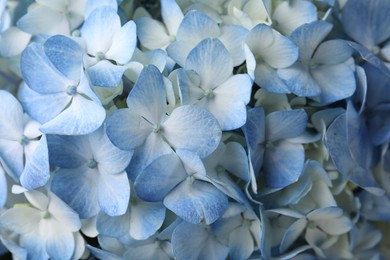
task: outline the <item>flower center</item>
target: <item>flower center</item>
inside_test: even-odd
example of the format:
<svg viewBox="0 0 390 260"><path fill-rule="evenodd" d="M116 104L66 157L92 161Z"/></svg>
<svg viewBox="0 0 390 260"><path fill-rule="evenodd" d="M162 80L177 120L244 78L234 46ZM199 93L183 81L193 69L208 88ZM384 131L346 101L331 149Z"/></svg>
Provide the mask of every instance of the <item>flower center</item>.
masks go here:
<svg viewBox="0 0 390 260"><path fill-rule="evenodd" d="M97 52L95 56L98 61L100 61L104 59L105 59L105 57L104 53L99 51L100 52Z"/></svg>
<svg viewBox="0 0 390 260"><path fill-rule="evenodd" d="M86 164L87 167L92 169L97 167L97 163L94 159L90 159L92 160L89 160Z"/></svg>
<svg viewBox="0 0 390 260"><path fill-rule="evenodd" d="M208 89L204 92L204 96L208 99L210 99L214 97L214 94L212 89Z"/></svg>
<svg viewBox="0 0 390 260"><path fill-rule="evenodd" d="M153 132L155 133L159 133L162 129L161 130L161 125L159 124L157 124L153 126Z"/></svg>
<svg viewBox="0 0 390 260"><path fill-rule="evenodd" d="M77 86L68 86L66 92L69 96L72 96L76 94L77 90Z"/></svg>
<svg viewBox="0 0 390 260"><path fill-rule="evenodd" d="M23 134L19 140L19 143L24 146L28 144L29 142L29 138L24 135Z"/></svg>

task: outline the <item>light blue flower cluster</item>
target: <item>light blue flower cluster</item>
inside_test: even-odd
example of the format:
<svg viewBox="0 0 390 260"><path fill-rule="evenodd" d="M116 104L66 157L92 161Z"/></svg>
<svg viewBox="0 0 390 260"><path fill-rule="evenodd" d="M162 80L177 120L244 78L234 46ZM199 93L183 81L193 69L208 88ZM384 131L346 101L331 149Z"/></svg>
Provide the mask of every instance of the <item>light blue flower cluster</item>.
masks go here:
<svg viewBox="0 0 390 260"><path fill-rule="evenodd" d="M390 189L390 0L171 0L151 1L113 0L0 0L0 254L11 254L16 259L361 259L386 259L390 256Z"/></svg>

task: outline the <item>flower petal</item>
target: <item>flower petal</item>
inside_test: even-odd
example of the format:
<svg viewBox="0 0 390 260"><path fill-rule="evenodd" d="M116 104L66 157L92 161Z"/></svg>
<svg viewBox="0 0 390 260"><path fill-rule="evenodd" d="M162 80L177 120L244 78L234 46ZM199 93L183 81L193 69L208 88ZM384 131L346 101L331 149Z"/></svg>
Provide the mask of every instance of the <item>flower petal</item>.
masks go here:
<svg viewBox="0 0 390 260"><path fill-rule="evenodd" d="M86 71L92 85L102 87L108 87L112 88L117 86L120 82L125 71L126 71L127 67L123 66L115 65L107 60L103 60L88 68Z"/></svg>

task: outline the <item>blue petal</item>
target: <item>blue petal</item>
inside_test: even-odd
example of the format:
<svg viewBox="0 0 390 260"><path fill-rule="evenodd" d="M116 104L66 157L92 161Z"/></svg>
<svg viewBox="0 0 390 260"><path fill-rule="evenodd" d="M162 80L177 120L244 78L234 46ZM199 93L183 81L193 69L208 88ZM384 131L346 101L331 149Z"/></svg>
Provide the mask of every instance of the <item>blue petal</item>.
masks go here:
<svg viewBox="0 0 390 260"><path fill-rule="evenodd" d="M97 248L91 246L87 244L86 246L93 256L94 256L99 259L114 260L119 260L123 259L123 257L115 255L114 254L104 250ZM95 2L97 1L92 1Z"/></svg>
<svg viewBox="0 0 390 260"><path fill-rule="evenodd" d="M361 212L363 216L369 220L376 221L386 221L386 222L390 221L390 200L388 196L387 195L381 196L377 196L373 194L363 191L359 194L359 195L362 205Z"/></svg>
<svg viewBox="0 0 390 260"><path fill-rule="evenodd" d="M162 203L155 203L145 202L138 199L135 204L131 206L130 211L130 230L129 234L135 239L139 240L146 239L155 234L162 225L164 221L165 217L165 212L166 210Z"/></svg>
<svg viewBox="0 0 390 260"><path fill-rule="evenodd" d="M108 59L116 60L115 61L120 64L124 64L128 62L132 56L134 52L136 45L137 41L136 30L136 26L133 21L129 21L120 28L113 37L112 42L110 49L106 52L105 57Z"/></svg>
<svg viewBox="0 0 390 260"><path fill-rule="evenodd" d="M215 235L209 227L205 227L201 225L196 225L184 222L181 222L175 229L172 235L172 243L174 255L177 259L186 259L190 260L201 259L224 259L228 256L229 248L218 240Z"/></svg>
<svg viewBox="0 0 390 260"><path fill-rule="evenodd" d="M55 67L58 71L77 82L80 76L80 70L82 66L83 62L82 58L84 53L80 46L76 42L69 38L65 36L61 35L56 35L51 37L43 44L44 52L50 61Z"/></svg>
<svg viewBox="0 0 390 260"><path fill-rule="evenodd" d="M242 128L244 133L247 144L249 148L250 155L250 159L252 163L254 172L257 175L263 163L264 146L263 146L265 139L265 116L264 111L262 107L256 107L248 110L248 116L246 124Z"/></svg>
<svg viewBox="0 0 390 260"><path fill-rule="evenodd" d="M60 113L57 117L41 126L40 130L44 133L56 134L71 135L79 135L91 133L101 126L105 118L106 114L105 109L100 105L77 94L72 100L70 106Z"/></svg>
<svg viewBox="0 0 390 260"><path fill-rule="evenodd" d="M130 185L127 176L126 172L119 173L115 174L109 174L105 172L100 172L99 180L98 185L98 202L100 207L102 211L111 216L116 216L124 214L126 212L130 196Z"/></svg>
<svg viewBox="0 0 390 260"><path fill-rule="evenodd" d="M50 178L49 159L49 155L46 137L47 136L43 135L42 136L35 150L30 158L26 163L25 167L20 177L20 181L23 186L24 187L29 190L32 190L45 185Z"/></svg>
<svg viewBox="0 0 390 260"><path fill-rule="evenodd" d="M223 131L237 129L246 123L246 106L249 102L252 88L252 82L248 74L239 74L231 77L213 90L213 98L209 99L205 97L196 104L205 108L215 116Z"/></svg>
<svg viewBox="0 0 390 260"><path fill-rule="evenodd" d="M0 117L0 139L4 139L18 141L22 137L23 133L23 111L22 107L16 98L10 93L4 90L0 90L0 111L4 111Z"/></svg>
<svg viewBox="0 0 390 260"><path fill-rule="evenodd" d="M21 61L20 65L23 78L29 87L35 91L42 94L56 93L61 92L65 92L67 87L70 86L75 85L75 82L73 82L60 73L50 61L46 55L44 51L43 45L37 43L33 43L28 46L25 50L21 56Z"/></svg>
<svg viewBox="0 0 390 260"><path fill-rule="evenodd" d="M66 92L61 92L53 94L46 94L48 95L41 94L35 91L30 88L24 83L19 90L19 97L24 109L32 118L36 120L42 124L47 122L53 119L63 111L65 107L67 107L71 101L71 96L67 95Z"/></svg>
<svg viewBox="0 0 390 260"><path fill-rule="evenodd" d="M360 167L358 163L353 159L349 150L347 133L347 129L346 114L342 114L336 118L332 124L328 128L325 141L327 147L330 155L333 161L339 172L351 181L357 185L375 194L379 195L383 195L383 190L379 188L370 170Z"/></svg>
<svg viewBox="0 0 390 260"><path fill-rule="evenodd" d="M291 35L292 40L298 45L299 49L299 57L300 61L305 63L310 61L317 47L324 39L331 30L333 26L329 23L322 21L317 21L307 24L305 24L296 29Z"/></svg>
<svg viewBox="0 0 390 260"><path fill-rule="evenodd" d="M23 146L17 141L12 141L1 139L0 140L0 160L5 169L17 183L19 179L19 178L23 171L24 165L24 157Z"/></svg>
<svg viewBox="0 0 390 260"><path fill-rule="evenodd" d="M95 9L102 7L109 7L117 11L118 7L118 3L117 0L103 0L97 1L91 0L87 0L87 2L85 6L84 15L86 19Z"/></svg>
<svg viewBox="0 0 390 260"><path fill-rule="evenodd" d="M160 124L162 119L167 111L167 105L165 89L164 85L163 78L158 68L153 65L149 65L143 69L127 99L127 104L129 108L132 112L137 114L143 117L150 122L154 124Z"/></svg>
<svg viewBox="0 0 390 260"><path fill-rule="evenodd" d="M230 25L225 25L221 27L221 34L219 38L220 41L224 44L226 48L229 52L232 59L233 63L234 66L238 66L242 64L245 60L245 56L244 51L242 47L242 43L246 36L249 30L239 25L228 24Z"/></svg>
<svg viewBox="0 0 390 260"><path fill-rule="evenodd" d="M299 219L292 224L286 231L281 242L280 247L280 252L283 253L290 247L305 229L307 225L308 221L304 218L300 219Z"/></svg>
<svg viewBox="0 0 390 260"><path fill-rule="evenodd" d="M88 159L92 158L92 151L89 146L88 139L84 136L66 136L52 135L48 135L47 138L48 146L50 157L50 164L57 166L61 168L65 168L69 169L78 167L86 163Z"/></svg>
<svg viewBox="0 0 390 260"><path fill-rule="evenodd" d="M317 49L313 57L313 61L317 64L327 64L325 65L337 64L345 62L350 58L351 58L353 50L351 47L346 41L342 40L330 40L323 42Z"/></svg>
<svg viewBox="0 0 390 260"><path fill-rule="evenodd" d="M185 105L175 109L170 116L162 125L163 135L172 147L176 149L186 149L197 153L202 158L204 158L216 149L220 141L222 132L216 119L206 110L197 106L189 105Z"/></svg>
<svg viewBox="0 0 390 260"><path fill-rule="evenodd" d="M303 146L300 144L294 144L287 142L282 142L270 148L266 149L265 153L264 162L264 175L265 181L268 186L272 188L283 188L297 181L302 172L304 165L304 160L305 158Z"/></svg>
<svg viewBox="0 0 390 260"><path fill-rule="evenodd" d="M228 77L232 74L233 70L233 64L231 59L229 53L221 41L217 39L210 39L210 38L202 41L189 53L185 64L185 68L197 72L201 79L201 87L205 90L214 88L219 85L226 81Z"/></svg>
<svg viewBox="0 0 390 260"><path fill-rule="evenodd" d="M243 259L248 259L253 252L255 248L255 247L251 232L248 228L242 226L238 228L237 228L230 233L229 238L229 255L231 259L240 259L245 260Z"/></svg>
<svg viewBox="0 0 390 260"><path fill-rule="evenodd" d="M152 125L137 114L133 113L130 109L120 109L113 112L107 120L106 123L106 129L107 135L110 140L114 145L123 150L130 151L135 149L144 143L148 136L152 133L153 129Z"/></svg>
<svg viewBox="0 0 390 260"><path fill-rule="evenodd" d="M390 37L390 28L386 25L390 23L390 17L387 15L390 11L390 3L386 1L376 0L369 1L361 0L355 0L353 1L348 1L343 8L342 17L342 24L347 34L357 42L370 49L381 43Z"/></svg>
<svg viewBox="0 0 390 260"><path fill-rule="evenodd" d="M101 127L96 131L89 136L89 143L93 151L93 156L94 160L98 163L98 168L100 172L104 171L108 173L119 173L124 171L130 162L133 152L124 151L119 149L111 143L106 134L103 127Z"/></svg>
<svg viewBox="0 0 390 260"><path fill-rule="evenodd" d="M143 17L136 19L137 31L137 35L141 44L146 48L150 50L158 49L163 48L170 43L170 39L167 31L163 24L159 21L153 19L149 17Z"/></svg>
<svg viewBox="0 0 390 260"><path fill-rule="evenodd" d="M106 53L110 48L112 39L114 35L121 27L120 19L115 9L107 6L103 6L96 9L91 13L85 21L81 29L81 36L85 39L86 43L86 48L88 53L94 56L99 52Z"/></svg>
<svg viewBox="0 0 390 260"><path fill-rule="evenodd" d="M97 214L100 210L97 198L98 194L97 186L99 180L95 177L99 174L96 170L92 170L82 165L81 167L72 169L60 169L54 176L51 185L52 191L57 195L74 210L80 215L80 218L88 218Z"/></svg>
<svg viewBox="0 0 390 260"><path fill-rule="evenodd" d="M272 68L266 64L262 63L257 63L256 66L254 73L255 79L254 79L256 83L257 84L266 90L270 92L277 93L290 93L290 89L289 88L279 76L276 70Z"/></svg>
<svg viewBox="0 0 390 260"><path fill-rule="evenodd" d="M102 211L99 212L96 219L96 228L99 234L99 235L113 237L118 239L123 236L125 236L128 232L130 228L130 209L128 209L125 214L118 216L110 216L106 214Z"/></svg>
<svg viewBox="0 0 390 260"><path fill-rule="evenodd" d="M59 226L60 222L51 220L48 224L45 229L46 243L46 249L51 259L69 259L72 257L75 247L75 241L72 232L68 230L64 229L64 226L60 225Z"/></svg>
<svg viewBox="0 0 390 260"><path fill-rule="evenodd" d="M81 222L79 217L77 213L70 208L66 203L61 200L53 193L49 192L48 197L50 200L48 208L48 211L59 221L64 225L65 225L67 229L73 232L77 232L80 230L81 226Z"/></svg>
<svg viewBox="0 0 390 260"><path fill-rule="evenodd" d="M196 224L204 223L209 224L217 220L225 211L228 205L228 201L226 195L210 184L202 181L192 180L190 176L189 179L185 180L169 193L164 200L164 205L176 214L188 222Z"/></svg>
<svg viewBox="0 0 390 260"><path fill-rule="evenodd" d="M321 89L321 93L319 97L312 98L322 104L326 104L345 99L353 95L354 91L355 93L356 85L355 76L353 71L350 66L344 63L334 65L327 65L319 66L311 70L312 75L314 80L319 84Z"/></svg>
<svg viewBox="0 0 390 260"><path fill-rule="evenodd" d="M273 142L278 140L292 138L298 136L304 132L307 126L308 118L306 112L302 109L297 109L293 110L288 110L273 112L267 115L266 120L266 125L265 123L266 129L265 131L266 135L266 140Z"/></svg>
<svg viewBox="0 0 390 260"><path fill-rule="evenodd" d="M295 30L295 29L303 24L306 24L317 20L317 9L315 5L311 2L305 1L294 1L292 2L281 2L276 8L272 17L272 20L275 22L276 26L275 26L277 30L282 32L285 34L289 34ZM292 16L295 19L291 19Z"/></svg>
<svg viewBox="0 0 390 260"><path fill-rule="evenodd" d="M151 164L147 166L144 170L137 178L135 182L135 190L139 198L140 198L146 201L162 201L164 198L175 186L186 178L187 174L180 160L176 154L167 154L160 157L154 160Z"/></svg>
<svg viewBox="0 0 390 260"><path fill-rule="evenodd" d="M177 4L175 0L164 0L162 1L161 2L161 15L164 22L168 30L170 35L176 35L176 34L181 23L184 17L182 10L181 10L179 5Z"/></svg>
<svg viewBox="0 0 390 260"><path fill-rule="evenodd" d="M103 61L100 61L96 64L88 68L87 69L86 71L90 80L91 84L94 86L104 87L108 87L112 88L117 86L120 82L123 74L127 68L126 67L112 64L111 62L106 60L101 60Z"/></svg>

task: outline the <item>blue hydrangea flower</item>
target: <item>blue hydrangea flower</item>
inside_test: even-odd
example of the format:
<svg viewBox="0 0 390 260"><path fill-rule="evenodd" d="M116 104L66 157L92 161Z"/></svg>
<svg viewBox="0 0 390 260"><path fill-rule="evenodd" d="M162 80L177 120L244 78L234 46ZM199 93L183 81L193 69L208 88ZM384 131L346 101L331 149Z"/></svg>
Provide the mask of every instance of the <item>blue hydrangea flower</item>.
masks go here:
<svg viewBox="0 0 390 260"><path fill-rule="evenodd" d="M27 257L34 259L68 259L81 257L83 252L84 244L83 238L78 232L81 226L80 220L77 214L67 205L51 192L45 194L39 191L28 191L24 193L30 204L31 205L23 205L9 209L0 215L0 227L10 230L20 235L20 244L27 252Z"/></svg>
<svg viewBox="0 0 390 260"><path fill-rule="evenodd" d="M82 218L86 218L94 216L101 210L111 216L123 215L127 209L130 196L130 186L125 170L131 159L132 153L120 150L112 144L105 133L103 128L100 128L89 135L79 136L58 136L52 135L48 136L48 141L51 164L60 167L54 176L51 185L52 191L56 194L78 213Z"/></svg>
<svg viewBox="0 0 390 260"><path fill-rule="evenodd" d="M309 97L322 104L327 104L350 97L354 92L356 88L356 84L353 69L348 62L352 54L352 50L346 42L341 40L331 40L321 43L331 30L333 26L326 22L322 21L318 21L303 25L297 29L291 34L291 38L299 48L299 59L295 64L288 68L279 70L278 74L286 83L290 87L291 92L299 96L304 96Z"/></svg>
<svg viewBox="0 0 390 260"><path fill-rule="evenodd" d="M36 121L30 119L27 114L24 114L22 107L15 97L10 93L0 89L0 110L5 111L0 118L0 160L7 171L14 181L19 182L28 189L34 189L43 186L48 180L50 176L49 172L48 155L46 137L39 130L40 124Z"/></svg>
<svg viewBox="0 0 390 260"><path fill-rule="evenodd" d="M202 41L189 53L183 70L178 70L178 76L180 96L182 104L195 104L206 109L216 117L223 131L224 130L232 130L240 127L246 122L246 105L249 101L251 92L252 82L248 74L233 75L233 64L228 51L219 39L206 39Z"/></svg>
<svg viewBox="0 0 390 260"><path fill-rule="evenodd" d="M79 45L68 37L58 35L50 38L44 43L32 43L23 53L21 59L21 69L26 85L20 90L20 98L24 108L30 116L38 121L43 125L39 129L44 133L59 134L86 134L95 131L103 122L105 118L105 111L96 95L91 88L82 68L82 60L83 52Z"/></svg>
<svg viewBox="0 0 390 260"><path fill-rule="evenodd" d="M87 56L85 58L85 65L87 74L92 85L106 87L114 87L118 85L126 68L124 65L129 61L136 47L136 27L134 22L130 21L121 26L120 18L115 10L110 7L104 6L96 9L91 13L85 21L81 29L81 37L85 40Z"/></svg>
<svg viewBox="0 0 390 260"><path fill-rule="evenodd" d="M108 136L114 145L122 149L130 151L137 149L131 164L133 173L136 177L148 163L149 164L156 158L164 154L169 154L178 149L185 149L197 153L200 157L205 157L215 150L219 143L221 136L221 130L217 121L209 112L204 109L197 106L186 105L175 108L169 116L167 114L167 105L165 89L162 76L158 69L154 65L149 65L144 68L135 85L127 98L127 104L128 108L114 111L107 120L106 127Z"/></svg>
<svg viewBox="0 0 390 260"><path fill-rule="evenodd" d="M304 167L304 162L305 158L304 151L302 144L287 141L300 135L305 131L307 123L307 116L305 110L290 110L273 112L265 116L262 107L256 107L248 111L248 119L244 129L245 136L248 143L253 170L256 175L259 173L261 167L263 167L263 173L266 184L272 188L282 188L298 180Z"/></svg>

